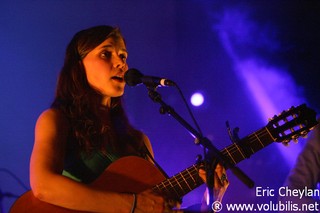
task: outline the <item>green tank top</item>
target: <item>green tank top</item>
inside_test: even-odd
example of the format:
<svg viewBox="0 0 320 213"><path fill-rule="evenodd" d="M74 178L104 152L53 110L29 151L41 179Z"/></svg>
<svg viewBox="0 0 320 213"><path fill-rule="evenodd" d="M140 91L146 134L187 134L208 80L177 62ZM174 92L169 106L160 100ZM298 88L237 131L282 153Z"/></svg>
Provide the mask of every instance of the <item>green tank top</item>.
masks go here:
<svg viewBox="0 0 320 213"><path fill-rule="evenodd" d="M110 154L105 154L99 151L94 152L92 155L88 156L84 154L79 155L70 149L67 153L65 160L65 166L62 174L74 180L85 183L90 183L100 176L107 167L113 162L119 158L118 156Z"/></svg>

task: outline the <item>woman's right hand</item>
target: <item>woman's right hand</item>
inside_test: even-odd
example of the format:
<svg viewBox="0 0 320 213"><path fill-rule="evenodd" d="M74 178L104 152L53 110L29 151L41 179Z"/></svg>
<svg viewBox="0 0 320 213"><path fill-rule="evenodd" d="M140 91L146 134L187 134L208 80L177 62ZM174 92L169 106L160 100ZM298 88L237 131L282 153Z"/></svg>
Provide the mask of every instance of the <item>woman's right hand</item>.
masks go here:
<svg viewBox="0 0 320 213"><path fill-rule="evenodd" d="M175 212L175 213L184 211L179 210L180 204L179 202L168 200L163 197L162 196L155 193L151 190L147 190L143 192L136 195L136 207L134 211L136 213L148 213L146 212L155 213L171 213ZM177 208L174 211L173 208Z"/></svg>

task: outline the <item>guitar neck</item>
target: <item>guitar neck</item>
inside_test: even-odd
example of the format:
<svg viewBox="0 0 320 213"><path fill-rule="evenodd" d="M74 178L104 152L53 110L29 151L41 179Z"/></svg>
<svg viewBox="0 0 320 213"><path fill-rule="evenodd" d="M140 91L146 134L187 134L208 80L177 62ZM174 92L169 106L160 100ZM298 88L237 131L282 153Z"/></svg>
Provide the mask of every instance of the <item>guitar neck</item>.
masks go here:
<svg viewBox="0 0 320 213"><path fill-rule="evenodd" d="M266 127L265 127L247 136L236 143L232 144L221 151L221 153L228 161L234 165L235 165L245 159L250 157L253 154L257 152L273 142L277 140L273 138L273 137L268 128Z"/></svg>
<svg viewBox="0 0 320 213"><path fill-rule="evenodd" d="M226 158L226 159L234 165L247 158L251 155L262 149L268 145L275 141L267 127L265 127L249 135L242 139L238 142L230 145L219 152ZM171 198L175 199L179 199L189 192L203 184L202 180L198 174L199 164L195 164L190 167L168 179L160 183L153 187L153 191L159 192L166 195Z"/></svg>

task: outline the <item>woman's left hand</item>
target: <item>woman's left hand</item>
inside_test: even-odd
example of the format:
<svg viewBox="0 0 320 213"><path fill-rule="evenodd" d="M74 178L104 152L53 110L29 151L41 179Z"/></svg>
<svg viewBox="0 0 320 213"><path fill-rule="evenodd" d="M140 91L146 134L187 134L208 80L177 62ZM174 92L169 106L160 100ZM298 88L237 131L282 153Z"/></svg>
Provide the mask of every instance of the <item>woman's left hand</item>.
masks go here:
<svg viewBox="0 0 320 213"><path fill-rule="evenodd" d="M224 195L229 185L229 181L228 181L225 168L222 165L218 164L217 165L214 172L214 189L213 187L214 197L215 201L219 201L221 202ZM201 169L199 169L199 175L205 183L206 181L206 174L205 170ZM205 193L205 199L207 194L208 193Z"/></svg>

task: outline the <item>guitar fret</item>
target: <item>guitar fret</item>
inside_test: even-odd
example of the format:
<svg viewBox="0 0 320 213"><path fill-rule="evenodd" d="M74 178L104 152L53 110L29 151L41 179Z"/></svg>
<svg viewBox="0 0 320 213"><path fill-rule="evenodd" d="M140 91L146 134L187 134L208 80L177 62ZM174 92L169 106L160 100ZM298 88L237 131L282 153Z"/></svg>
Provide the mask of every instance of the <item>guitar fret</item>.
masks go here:
<svg viewBox="0 0 320 213"><path fill-rule="evenodd" d="M184 194L184 189L177 179L175 175L174 177L173 177L175 181L178 185L180 188L182 192L181 194Z"/></svg>
<svg viewBox="0 0 320 213"><path fill-rule="evenodd" d="M261 129L256 132L242 139L237 143L235 143L225 148L222 152L222 154L235 164L247 158L243 151L246 151L249 156L253 154L269 144L270 143L264 144L263 141L270 141L270 137L268 137L268 132L263 129ZM239 144L243 144L240 147Z"/></svg>
<svg viewBox="0 0 320 213"><path fill-rule="evenodd" d="M253 136L253 139L251 139L250 147L252 151L252 153L254 153L260 150L266 146L264 145L268 145L270 143L266 144L265 144L261 141L270 141L271 138L269 134L267 134L267 132L262 129L263 130L258 131L255 133L249 136L248 139L252 138Z"/></svg>
<svg viewBox="0 0 320 213"><path fill-rule="evenodd" d="M276 141L276 140L270 132L268 128L266 126L265 128L269 135L272 139L272 141Z"/></svg>
<svg viewBox="0 0 320 213"><path fill-rule="evenodd" d="M162 191L159 185L159 184L153 187L154 192L155 191L157 191L161 192ZM156 188L156 189L155 190L155 188Z"/></svg>
<svg viewBox="0 0 320 213"><path fill-rule="evenodd" d="M182 173L183 172L180 172L181 178L182 176L183 181L187 187L187 190L192 190L192 189L189 184L187 180Z"/></svg>
<svg viewBox="0 0 320 213"><path fill-rule="evenodd" d="M187 169L187 171L189 175L190 178L188 178L191 182L190 181L190 185L194 188L203 183L203 182L199 175L198 166L199 165L195 164L193 166ZM191 171L191 172L189 171L190 169Z"/></svg>
<svg viewBox="0 0 320 213"><path fill-rule="evenodd" d="M165 184L164 183L166 182L161 182L160 185L157 185L160 190L160 191L167 190L168 192L168 190Z"/></svg>
<svg viewBox="0 0 320 213"><path fill-rule="evenodd" d="M173 190L173 191L177 196L181 194L179 191L180 190L177 190L176 184L173 184L172 181L168 180L167 182L170 184Z"/></svg>
<svg viewBox="0 0 320 213"><path fill-rule="evenodd" d="M176 179L176 176L171 177L173 178L168 179L165 181L163 182L169 183L167 184L171 186L171 188L170 188L171 190L167 190L169 193L166 194L170 197L176 197L180 198L180 195L183 194L184 194L184 192L180 185L178 184L176 183L178 183ZM180 187L177 187L178 186Z"/></svg>
<svg viewBox="0 0 320 213"><path fill-rule="evenodd" d="M258 140L262 146L263 148L264 146L264 145L256 133L254 133L255 136Z"/></svg>
<svg viewBox="0 0 320 213"><path fill-rule="evenodd" d="M195 164L183 171L164 181L153 187L153 190L156 191L158 190L163 193L167 195L168 197L175 198L179 199L190 191L204 183L203 182L202 180L198 175L198 166Z"/></svg>
<svg viewBox="0 0 320 213"><path fill-rule="evenodd" d="M225 148L225 149L230 157L234 164L236 164L236 162L227 148Z"/></svg>
<svg viewBox="0 0 320 213"><path fill-rule="evenodd" d="M180 191L179 193L179 189L178 191L176 185L173 185L171 181L168 181L172 188L174 193L176 194L176 196L180 197L181 193Z"/></svg>
<svg viewBox="0 0 320 213"><path fill-rule="evenodd" d="M247 157L243 154L243 153L240 147L235 143L236 144L234 144L237 149L241 155L243 160L244 159ZM241 159L240 158L240 160L241 160ZM239 162L239 161L238 160L238 162Z"/></svg>
<svg viewBox="0 0 320 213"><path fill-rule="evenodd" d="M190 176L194 184L196 181L195 180L189 171L189 169L186 169L187 174L188 172L189 178Z"/></svg>
<svg viewBox="0 0 320 213"><path fill-rule="evenodd" d="M192 170L193 169L191 173L193 175L191 176L194 181L194 185L193 186L194 188L202 184L203 184L203 180L200 178L199 174L198 165L196 164L192 166ZM194 179L195 178L197 179Z"/></svg>
<svg viewBox="0 0 320 213"><path fill-rule="evenodd" d="M163 185L163 190L164 188L167 192L167 193L162 190L160 190L160 192L164 193L169 196L175 197L179 197L180 194L177 190L176 192L176 187L171 183L170 179L168 179L159 184Z"/></svg>

